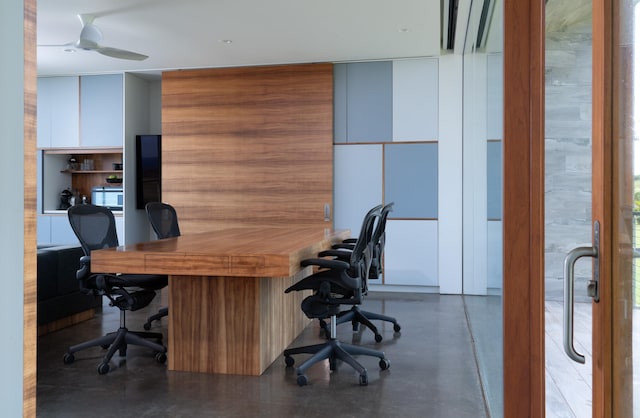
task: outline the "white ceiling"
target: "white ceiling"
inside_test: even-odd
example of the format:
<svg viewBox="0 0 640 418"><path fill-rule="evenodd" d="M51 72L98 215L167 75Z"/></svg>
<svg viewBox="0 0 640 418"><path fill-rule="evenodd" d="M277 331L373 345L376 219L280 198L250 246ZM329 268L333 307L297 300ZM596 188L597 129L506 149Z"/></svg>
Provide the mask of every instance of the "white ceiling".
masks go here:
<svg viewBox="0 0 640 418"><path fill-rule="evenodd" d="M77 41L81 28L77 14L92 14L96 16L94 23L103 31L102 45L138 52L150 56L146 61L132 61L110 58L91 51L65 52L63 47L38 47L38 75L77 75L128 71L149 72L171 69L255 65L309 62L333 62L431 56L440 55L440 0L140 0L38 0L38 44L63 44Z"/></svg>

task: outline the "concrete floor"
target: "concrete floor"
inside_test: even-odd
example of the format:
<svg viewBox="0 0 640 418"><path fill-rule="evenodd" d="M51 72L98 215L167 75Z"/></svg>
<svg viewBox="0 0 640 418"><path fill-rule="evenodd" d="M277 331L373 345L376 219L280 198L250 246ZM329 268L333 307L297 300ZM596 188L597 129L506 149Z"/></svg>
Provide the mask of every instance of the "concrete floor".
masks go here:
<svg viewBox="0 0 640 418"><path fill-rule="evenodd" d="M381 343L375 343L373 334L365 328L354 334L349 324L338 326L338 338L343 341L383 350L391 363L390 370L380 371L377 358L357 357L368 370L369 386L359 386L357 374L348 365L339 362L337 371L330 374L327 362L319 363L308 370L309 386L298 387L294 368L286 368L281 356L260 377L171 372L154 360L152 353L138 347L129 347L126 358L113 357L108 375L99 375L96 369L103 351L96 348L77 353L75 363L68 365L63 364L62 358L68 346L117 329L119 317L116 309L107 306L92 320L40 337L38 343L37 417L44 417L272 417L324 417L334 415L342 417L486 417L488 408L483 395L478 366L462 297L427 294L371 293L367 298L363 309L397 317L403 330L395 334L391 324L378 323L383 339ZM162 294L150 308L127 314L127 324L130 329L140 329L147 315L157 309L166 299ZM291 346L305 345L322 341L317 323L313 321ZM166 321L154 325L154 330L166 333ZM301 355L295 360L298 364L307 356Z"/></svg>

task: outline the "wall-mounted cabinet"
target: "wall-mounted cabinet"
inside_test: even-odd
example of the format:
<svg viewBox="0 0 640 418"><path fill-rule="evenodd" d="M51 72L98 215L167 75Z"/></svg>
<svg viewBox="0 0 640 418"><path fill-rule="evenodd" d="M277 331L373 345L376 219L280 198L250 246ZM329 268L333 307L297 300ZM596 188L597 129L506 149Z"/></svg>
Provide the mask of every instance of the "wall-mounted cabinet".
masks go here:
<svg viewBox="0 0 640 418"><path fill-rule="evenodd" d="M54 77L43 77L38 79L38 138L37 143L39 148L117 147L123 147L124 118L123 79L122 73L113 75Z"/></svg>
<svg viewBox="0 0 640 418"><path fill-rule="evenodd" d="M37 144L39 148L62 147L78 147L80 142L79 137L79 117L80 113L79 90L79 79L76 75L67 77L47 77L38 79L37 118Z"/></svg>
<svg viewBox="0 0 640 418"><path fill-rule="evenodd" d="M122 147L123 143L123 75L118 73L113 75L80 76L80 138L82 147Z"/></svg>
<svg viewBox="0 0 640 418"><path fill-rule="evenodd" d="M376 204L395 202L387 227L387 244L384 261L384 278L371 285L425 286L436 289L442 284L438 278L439 174L439 156L440 148L438 138L439 96L439 60L432 58L338 64L334 66L334 177L341 180L334 183L335 212L334 227L357 231L367 210ZM363 178L370 179L365 191L358 182Z"/></svg>

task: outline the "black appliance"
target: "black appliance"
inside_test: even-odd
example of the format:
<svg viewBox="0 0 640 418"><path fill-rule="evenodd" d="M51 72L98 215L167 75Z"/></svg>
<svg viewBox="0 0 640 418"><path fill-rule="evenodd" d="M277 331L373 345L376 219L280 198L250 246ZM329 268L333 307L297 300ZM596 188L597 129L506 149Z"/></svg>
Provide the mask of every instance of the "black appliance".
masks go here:
<svg viewBox="0 0 640 418"><path fill-rule="evenodd" d="M145 209L145 204L151 202L161 202L161 135L136 135L136 203L137 209Z"/></svg>

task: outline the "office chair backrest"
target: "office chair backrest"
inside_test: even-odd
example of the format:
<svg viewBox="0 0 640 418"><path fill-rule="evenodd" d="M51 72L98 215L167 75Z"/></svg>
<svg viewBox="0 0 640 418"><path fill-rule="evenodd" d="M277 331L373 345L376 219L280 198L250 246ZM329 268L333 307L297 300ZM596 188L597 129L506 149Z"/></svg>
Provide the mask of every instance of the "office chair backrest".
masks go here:
<svg viewBox="0 0 640 418"><path fill-rule="evenodd" d="M169 204L158 202L151 202L146 204L145 208L148 216L149 221L158 239L180 236L180 232L176 210Z"/></svg>
<svg viewBox="0 0 640 418"><path fill-rule="evenodd" d="M381 211L382 205L378 205L367 212L363 220L359 235L357 239L354 247L351 253L350 262L352 268L367 269L358 273L359 276L365 284L369 274L369 267L370 269L373 247L373 243L372 241L375 225L380 222Z"/></svg>
<svg viewBox="0 0 640 418"><path fill-rule="evenodd" d="M391 202L382 206L380 218L376 226L372 239L373 246L372 255L372 264L369 278L374 279L378 279L382 273L382 257L384 250L386 234L386 224L387 218L393 207L394 203Z"/></svg>
<svg viewBox="0 0 640 418"><path fill-rule="evenodd" d="M92 250L119 246L114 216L110 209L105 207L86 204L71 206L67 212L71 226L81 245L86 256L89 256Z"/></svg>
<svg viewBox="0 0 640 418"><path fill-rule="evenodd" d="M389 203L384 205L381 210L380 219L373 234L372 240L376 245L381 242L384 247L384 242L387 218L389 214L393 208L394 202Z"/></svg>

